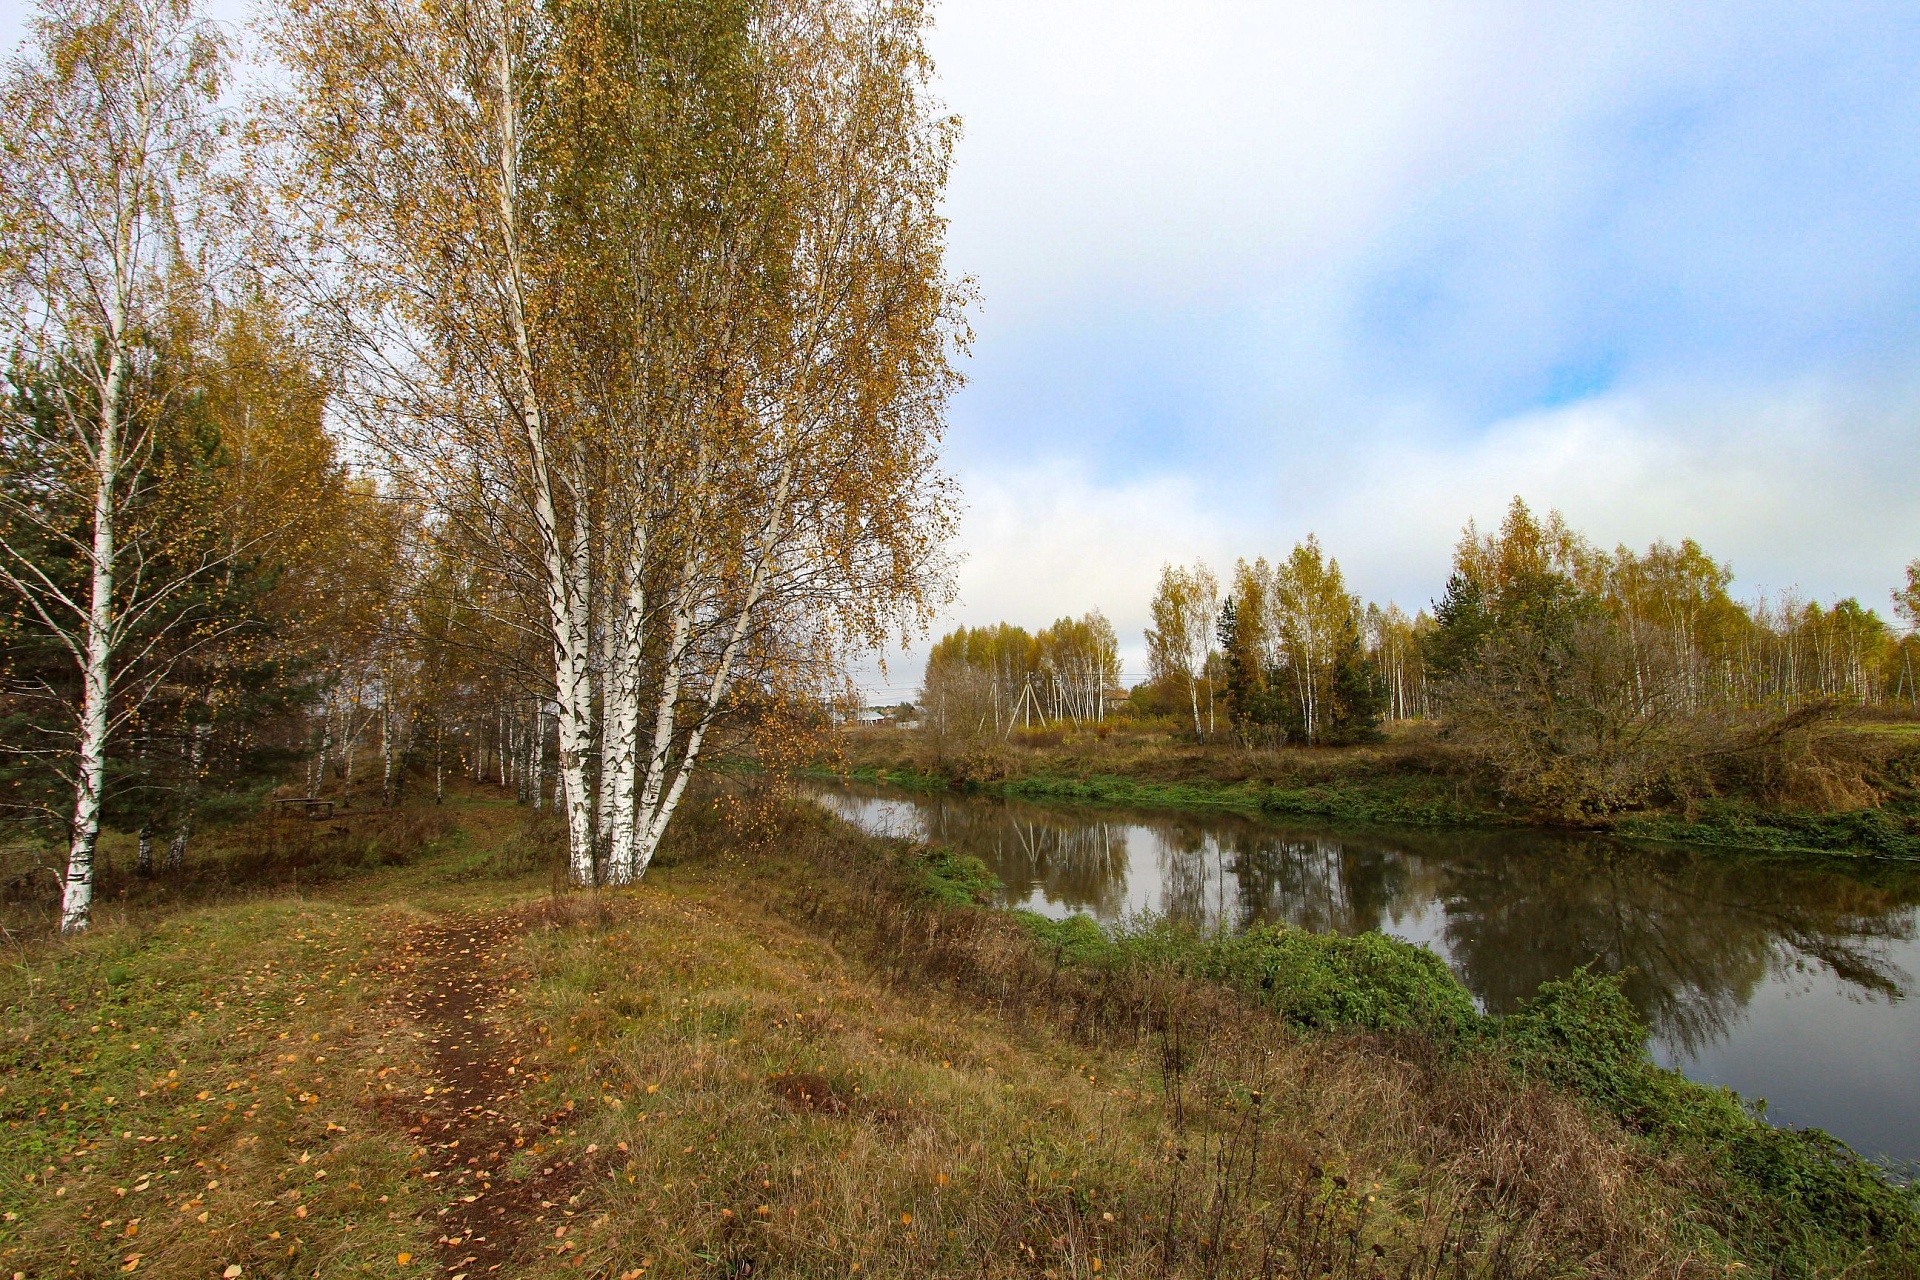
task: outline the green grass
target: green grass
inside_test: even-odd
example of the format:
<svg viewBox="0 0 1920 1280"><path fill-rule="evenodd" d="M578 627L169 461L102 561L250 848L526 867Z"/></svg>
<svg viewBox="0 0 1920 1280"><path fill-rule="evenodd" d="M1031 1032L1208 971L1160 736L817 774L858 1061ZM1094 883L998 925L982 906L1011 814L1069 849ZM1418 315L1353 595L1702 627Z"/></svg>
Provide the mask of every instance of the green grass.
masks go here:
<svg viewBox="0 0 1920 1280"><path fill-rule="evenodd" d="M1459 801L1421 779L1388 778L1358 779L1305 787L1285 787L1257 782L1219 782L1207 779L1173 782L1146 781L1115 775L1068 776L1037 774L1010 780L975 784L978 790L1026 799L1201 810L1222 809L1355 823L1378 823L1432 827L1510 825L1512 820L1496 811Z"/></svg>
<svg viewBox="0 0 1920 1280"><path fill-rule="evenodd" d="M1637 815L1622 819L1615 827L1616 834L1627 837L1741 850L1874 856L1907 859L1920 858L1920 814L1909 804L1827 813L1760 809L1737 801L1714 801L1701 806L1690 819L1671 815Z"/></svg>
<svg viewBox="0 0 1920 1280"><path fill-rule="evenodd" d="M1102 970L1165 970L1230 986L1297 1027L1318 1032L1365 1031L1416 1035L1455 1054L1486 1057L1578 1096L1634 1133L1652 1158L1694 1168L1695 1212L1743 1257L1765 1259L1779 1276L1837 1275L1880 1258L1920 1266L1920 1189L1899 1186L1823 1131L1776 1129L1729 1090L1698 1084L1650 1062L1646 1027L1623 994L1621 979L1583 971L1547 985L1519 1011L1501 1019L1480 1014L1467 991L1432 951L1376 933L1342 937L1266 925L1239 933L1207 933L1162 922L1107 931L1085 915L1056 920L1022 912L1019 921L1061 964Z"/></svg>
<svg viewBox="0 0 1920 1280"><path fill-rule="evenodd" d="M91 1276L128 1271L205 1275L239 1264L250 1274L390 1274L399 1252L425 1253L428 1239L413 1211L420 1190L408 1177L412 1143L365 1114L365 1063L376 1054L378 988L369 970L384 949L387 912L344 911L316 901L278 900L105 926L77 944L50 944L14 968L3 985L6 1038L0 1049L0 1107L5 1137L0 1154L0 1271Z"/></svg>
<svg viewBox="0 0 1920 1280"><path fill-rule="evenodd" d="M1711 1171L1706 1207L1722 1234L1750 1256L1769 1258L1781 1273L1798 1277L1834 1274L1854 1265L1864 1244L1910 1265L1920 1265L1920 1188L1896 1186L1836 1139L1817 1129L1791 1130L1770 1126L1729 1090L1702 1085L1651 1064L1645 1050L1646 1030L1622 992L1622 979L1581 970L1562 981L1546 983L1524 1008L1491 1026L1490 1040L1518 1069L1577 1092L1620 1120L1660 1153L1693 1159Z"/></svg>
<svg viewBox="0 0 1920 1280"><path fill-rule="evenodd" d="M852 768L845 775L824 769L807 770L803 775L823 779L836 779L844 776L863 781L879 783L917 791L944 791L952 788L953 780L944 775L907 768L885 768L875 765L860 765Z"/></svg>
<svg viewBox="0 0 1920 1280"><path fill-rule="evenodd" d="M405 1009L418 942L443 920L517 920L497 949L461 957L493 990L483 1015L525 1083L500 1120L530 1138L498 1166L497 1187L546 1187L556 1165L575 1172L502 1228L519 1276L1221 1276L1703 1276L1707 1273L1910 1275L1912 1200L1817 1136L1778 1136L1725 1095L1687 1085L1647 1064L1616 988L1547 992L1526 1014L1489 1024L1431 954L1378 936L1343 939L1272 929L1226 938L1159 926L1112 936L1088 920L1045 921L979 906L993 886L977 863L944 850L861 838L809 809L776 809L749 842L697 807L644 884L617 893L552 895L553 828L485 792L459 795L413 850L392 849L301 890L206 882L203 901L128 898L82 939L29 941L0 979L6 1037L0 1059L0 1275L404 1276L458 1269L441 1236L461 1205L457 1155L410 1122L442 1086L428 1033Z"/></svg>
<svg viewBox="0 0 1920 1280"><path fill-rule="evenodd" d="M1341 822L1440 827L1512 826L1524 820L1463 798L1458 789L1426 778L1389 776L1347 779L1306 786L1282 786L1254 780L1223 781L1202 777L1173 781L1146 779L1107 773L1070 774L1038 771L1004 779L959 781L944 774L912 767L860 764L841 774L817 768L803 775L824 779L845 777L924 793L960 789L1029 800L1204 811L1215 810L1318 818Z"/></svg>

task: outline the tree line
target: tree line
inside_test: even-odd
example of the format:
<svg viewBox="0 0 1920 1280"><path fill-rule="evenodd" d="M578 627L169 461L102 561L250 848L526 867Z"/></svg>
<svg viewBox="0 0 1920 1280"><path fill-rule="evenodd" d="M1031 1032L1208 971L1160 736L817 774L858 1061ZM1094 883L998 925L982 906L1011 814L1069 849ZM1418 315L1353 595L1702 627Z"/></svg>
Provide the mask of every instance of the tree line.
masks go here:
<svg viewBox="0 0 1920 1280"><path fill-rule="evenodd" d="M1075 725L1096 724L1105 718L1121 677L1116 632L1097 609L1078 619L1063 618L1035 634L1005 622L991 627L960 628L942 637L930 650L921 687L919 713L924 728L940 737L1006 736L1016 729L1062 721Z"/></svg>
<svg viewBox="0 0 1920 1280"><path fill-rule="evenodd" d="M547 0L441 5L409 0L294 0L236 37L184 0L44 0L0 85L0 322L6 337L0 453L1 757L9 815L64 839L63 928L87 926L102 828L138 832L139 859L180 860L196 816L303 763L309 795L359 782L393 804L409 777L485 772L561 815L574 880L624 882L644 873L704 754L736 742L775 740L847 654L898 632L944 600L953 497L937 455L969 295L945 270L941 200L956 126L930 102L924 11L914 0L639 0L619 7ZM235 77L249 58L273 68L252 85Z"/></svg>
<svg viewBox="0 0 1920 1280"><path fill-rule="evenodd" d="M1177 716L1200 741L1231 739L1247 746L1324 745L1369 740L1389 721L1435 719L1521 771L1550 771L1571 758L1611 758L1687 734L1723 735L1734 722L1834 704L1920 711L1920 559L1892 595L1896 625L1851 597L1826 605L1791 594L1744 603L1731 596L1732 570L1692 541L1603 551L1552 511L1542 519L1516 497L1495 531L1468 524L1455 548L1447 587L1430 612L1364 602L1312 534L1279 559L1238 559L1224 584L1205 563L1163 566L1144 634L1149 678L1129 696L1128 707ZM928 661L922 700L966 711L977 729L990 725L1004 737L1025 707L1057 720L1055 697L1026 701L1026 688L1053 689L1040 639L1004 624L952 632L936 646Z"/></svg>

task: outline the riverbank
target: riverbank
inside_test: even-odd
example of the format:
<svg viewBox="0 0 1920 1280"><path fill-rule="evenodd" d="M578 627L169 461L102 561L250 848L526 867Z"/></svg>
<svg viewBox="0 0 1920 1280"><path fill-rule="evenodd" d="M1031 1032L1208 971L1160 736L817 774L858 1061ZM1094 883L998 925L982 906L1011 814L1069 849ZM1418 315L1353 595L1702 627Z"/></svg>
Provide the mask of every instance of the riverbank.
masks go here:
<svg viewBox="0 0 1920 1280"><path fill-rule="evenodd" d="M963 789L1027 799L1197 810L1217 809L1346 823L1372 823L1430 828L1565 827L1561 822L1506 803L1473 763L1429 731L1401 731L1380 744L1331 748L1249 751L1233 746L1172 742L1163 735L1051 735L948 753L938 752L909 730L854 730L840 735L841 757L819 771L919 790ZM1759 803L1741 795L1710 799L1686 807L1625 814L1582 826L1628 838L1760 852L1920 859L1920 798L1912 785L1920 733L1895 738L1896 772L1879 805L1819 807Z"/></svg>
<svg viewBox="0 0 1920 1280"><path fill-rule="evenodd" d="M1917 1247L1914 1203L1842 1151L1752 1122L1727 1097L1652 1070L1601 990L1568 1018L1546 1004L1503 1038L1421 952L1384 940L1239 946L1164 931L1125 940L982 908L979 867L917 846L863 838L807 808L770 808L747 841L696 809L642 886L598 895L553 893L554 831L495 793L479 789L404 825L339 868L309 846L306 888L206 873L203 893L107 898L88 937L29 941L0 983L7 1032L0 1064L0 1272L90 1275L570 1275L1197 1276L1218 1274L1720 1276L1737 1263L1760 1275L1910 1275Z"/></svg>

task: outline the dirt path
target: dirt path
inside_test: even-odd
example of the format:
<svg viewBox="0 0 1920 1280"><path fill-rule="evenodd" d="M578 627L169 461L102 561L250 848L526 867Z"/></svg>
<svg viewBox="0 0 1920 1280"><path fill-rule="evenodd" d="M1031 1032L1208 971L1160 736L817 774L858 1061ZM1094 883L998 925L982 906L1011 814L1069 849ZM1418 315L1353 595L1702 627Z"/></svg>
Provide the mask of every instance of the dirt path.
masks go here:
<svg viewBox="0 0 1920 1280"><path fill-rule="evenodd" d="M429 1154L433 1167L426 1175L450 1201L437 1215L438 1243L446 1272L455 1277L494 1274L542 1247L534 1219L567 1200L579 1181L572 1157L549 1158L518 1178L504 1177L504 1167L514 1152L556 1132L563 1115L530 1116L522 1103L525 1078L518 1066L526 1051L511 1031L489 1017L511 989L528 981L530 974L505 962L530 921L523 914L449 920L423 929L406 939L394 974L408 1015L427 1032L434 1067L441 1080L430 1097L416 1100L400 1119Z"/></svg>

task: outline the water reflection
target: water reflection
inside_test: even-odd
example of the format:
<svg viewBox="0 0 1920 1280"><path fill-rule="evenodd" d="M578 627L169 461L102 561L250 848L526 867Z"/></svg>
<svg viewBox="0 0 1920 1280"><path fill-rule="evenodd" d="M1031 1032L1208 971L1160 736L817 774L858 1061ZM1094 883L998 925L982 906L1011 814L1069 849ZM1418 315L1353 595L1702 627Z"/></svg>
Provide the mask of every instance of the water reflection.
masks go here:
<svg viewBox="0 0 1920 1280"><path fill-rule="evenodd" d="M1348 933L1378 929L1435 947L1489 1011L1507 1012L1542 983L1588 963L1628 973L1627 993L1649 1022L1661 1057L1683 1066L1730 1040L1757 997L1785 1002L1791 1033L1814 1042L1864 1035L1879 1052L1920 1043L1920 1020L1904 1002L1920 962L1920 872L1908 868L1755 859L1529 832L1339 832L1278 825L1241 817L1037 805L949 794L921 797L853 784L818 788L819 800L866 829L925 837L979 856L1003 882L1005 902L1057 915L1083 911L1107 920L1156 911L1206 925L1280 921L1312 930ZM1889 1087L1906 1118L1903 1159L1920 1155L1920 1065L1908 1060ZM1716 1051L1715 1064L1738 1076L1741 1055ZM1818 1098L1818 1080L1787 1082ZM1881 1014L1834 1012L1834 1002ZM1795 1092L1762 1080L1770 1097ZM1807 1121L1845 1130L1831 1117Z"/></svg>

